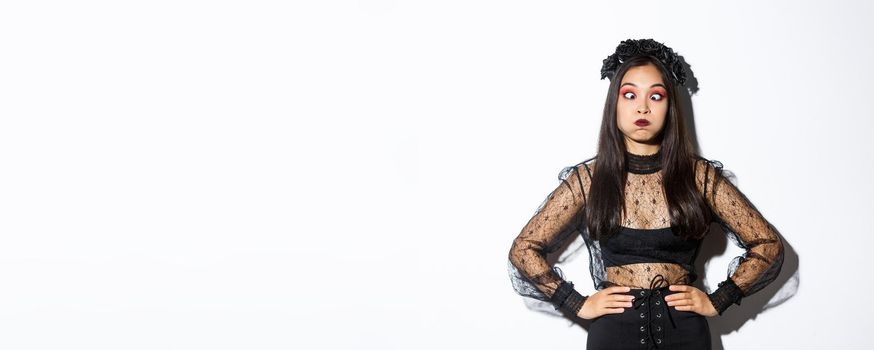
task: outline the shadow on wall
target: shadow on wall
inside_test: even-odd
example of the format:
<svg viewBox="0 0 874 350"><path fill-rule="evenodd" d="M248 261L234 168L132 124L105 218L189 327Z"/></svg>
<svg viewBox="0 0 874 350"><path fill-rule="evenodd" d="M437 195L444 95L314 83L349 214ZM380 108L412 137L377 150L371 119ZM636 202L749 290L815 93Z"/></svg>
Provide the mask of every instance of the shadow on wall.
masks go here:
<svg viewBox="0 0 874 350"><path fill-rule="evenodd" d="M777 278L770 284L761 290L748 297L742 298L739 305L732 305L721 316L709 317L707 319L710 326L713 349L718 350L724 349L721 336L726 335L738 330L749 320L754 319L761 313L782 304L797 293L799 282L799 259L793 247L785 240L778 230L777 232L783 242L784 250L784 259L781 271ZM705 262L714 256L723 254L727 246L727 238L721 226L714 224L702 243L699 257L695 264L696 271L705 271ZM700 289L705 290L703 286L706 276L693 284ZM725 273L721 271L721 275L713 276L712 280L722 281L725 277Z"/></svg>

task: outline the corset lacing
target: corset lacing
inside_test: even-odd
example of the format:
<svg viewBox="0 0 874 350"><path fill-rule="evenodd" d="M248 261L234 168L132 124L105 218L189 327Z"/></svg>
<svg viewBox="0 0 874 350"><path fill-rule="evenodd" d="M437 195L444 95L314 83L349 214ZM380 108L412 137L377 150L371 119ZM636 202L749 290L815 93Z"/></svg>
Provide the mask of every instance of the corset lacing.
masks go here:
<svg viewBox="0 0 874 350"><path fill-rule="evenodd" d="M666 302L665 304L662 295L668 293L670 283L663 275L659 274L651 279L650 288L640 290L639 295L635 297L633 305L634 309L646 305L646 311L640 313L640 318L645 319L640 328L641 332L646 332L650 340L652 345L658 348L662 341L663 329L661 323L657 322L661 319L663 312L669 319L674 329L676 326ZM646 338L641 338L641 344L646 343ZM653 311L656 311L655 320L653 317ZM652 328L655 327L655 335Z"/></svg>

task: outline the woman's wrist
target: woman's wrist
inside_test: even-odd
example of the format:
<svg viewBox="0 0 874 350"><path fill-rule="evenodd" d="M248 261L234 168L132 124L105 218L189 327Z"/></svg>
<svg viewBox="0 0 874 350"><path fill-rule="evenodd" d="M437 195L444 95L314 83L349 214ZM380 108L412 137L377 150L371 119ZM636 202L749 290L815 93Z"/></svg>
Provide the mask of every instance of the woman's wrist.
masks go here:
<svg viewBox="0 0 874 350"><path fill-rule="evenodd" d="M713 292L707 295L708 297L719 315L720 315L733 304L740 305L743 294L742 290L737 286L731 278L729 278L724 281L719 283L718 288Z"/></svg>
<svg viewBox="0 0 874 350"><path fill-rule="evenodd" d="M553 294L553 295L550 301L554 305L556 310L561 310L577 316L587 298L574 289L573 282L563 281Z"/></svg>

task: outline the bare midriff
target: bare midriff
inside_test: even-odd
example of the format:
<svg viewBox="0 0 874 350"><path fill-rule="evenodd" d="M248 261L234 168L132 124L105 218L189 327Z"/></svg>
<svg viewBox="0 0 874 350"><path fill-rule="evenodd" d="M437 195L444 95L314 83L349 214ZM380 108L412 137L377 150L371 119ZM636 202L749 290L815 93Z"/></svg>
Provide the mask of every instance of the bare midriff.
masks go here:
<svg viewBox="0 0 874 350"><path fill-rule="evenodd" d="M660 274L665 277L670 284L688 284L689 276L688 271L680 265L672 263L636 263L619 266L606 267L607 279L614 285L645 289L651 288L651 284L654 278ZM662 287L662 284L655 287Z"/></svg>

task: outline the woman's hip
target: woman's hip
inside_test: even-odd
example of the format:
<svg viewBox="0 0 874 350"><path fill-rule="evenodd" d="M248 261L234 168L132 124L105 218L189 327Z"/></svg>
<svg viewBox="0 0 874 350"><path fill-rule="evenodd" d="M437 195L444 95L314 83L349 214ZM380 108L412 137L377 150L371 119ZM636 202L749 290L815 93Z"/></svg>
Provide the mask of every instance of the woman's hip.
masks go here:
<svg viewBox="0 0 874 350"><path fill-rule="evenodd" d="M631 307L627 308L621 313L603 315L593 320L589 328L587 344L587 349L591 350L600 349L641 349L658 348L681 349L710 349L710 334L709 325L706 317L691 311L681 311L666 304L664 297L675 292L665 287L654 289L632 289L624 294L636 296Z"/></svg>

